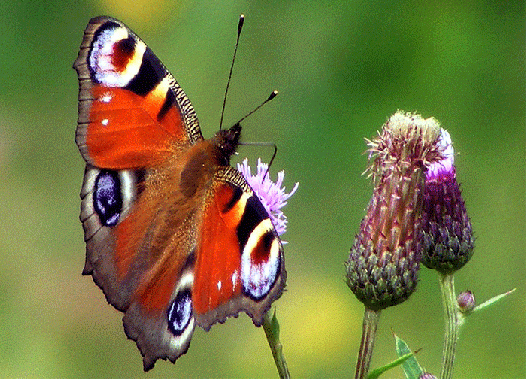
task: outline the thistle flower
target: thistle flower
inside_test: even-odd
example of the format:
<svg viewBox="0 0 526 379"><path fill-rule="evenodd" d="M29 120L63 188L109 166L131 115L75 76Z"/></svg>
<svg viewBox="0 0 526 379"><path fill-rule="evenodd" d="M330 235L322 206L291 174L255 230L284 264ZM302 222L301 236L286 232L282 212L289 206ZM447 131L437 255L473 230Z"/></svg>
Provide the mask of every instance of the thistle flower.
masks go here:
<svg viewBox="0 0 526 379"><path fill-rule="evenodd" d="M474 247L474 241L471 223L466 210L459 185L456 179L456 171L454 163L454 151L449 133L442 128L439 143L443 158L439 161L429 164L426 174L422 219L423 237L423 253L422 262L427 268L435 269L443 274L450 274L464 266L472 256Z"/></svg>
<svg viewBox="0 0 526 379"><path fill-rule="evenodd" d="M284 171L279 171L276 183L272 181L268 173L268 164L261 162L261 159L258 159L257 170L256 174L252 176L251 168L248 164L246 157L241 164L237 164L238 171L242 174L256 194L269 214L277 233L280 236L285 233L287 225L287 218L281 210L287 203L287 201L297 190L299 183L296 183L292 190L288 193L285 192L285 189L282 185L284 178Z"/></svg>
<svg viewBox="0 0 526 379"><path fill-rule="evenodd" d="M401 303L407 299L416 287L422 247L420 241L420 218L422 207L422 195L425 178L425 167L441 159L441 153L437 144L440 133L439 123L434 118L424 119L418 115L399 111L388 120L376 138L368 142L370 164L367 171L373 178L375 186L365 217L362 222L346 263L347 273L347 283L358 299L370 310L379 310Z"/></svg>

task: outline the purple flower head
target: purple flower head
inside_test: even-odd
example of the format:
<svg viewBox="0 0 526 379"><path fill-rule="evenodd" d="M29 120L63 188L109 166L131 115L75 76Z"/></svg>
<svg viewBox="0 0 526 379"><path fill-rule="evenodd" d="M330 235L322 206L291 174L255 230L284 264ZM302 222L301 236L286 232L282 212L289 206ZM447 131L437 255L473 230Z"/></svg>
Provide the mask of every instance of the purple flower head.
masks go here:
<svg viewBox="0 0 526 379"><path fill-rule="evenodd" d="M285 189L282 185L284 178L284 171L279 171L276 183L272 181L268 172L268 164L261 162L261 159L258 159L257 170L256 174L252 176L251 168L248 164L246 157L241 164L237 164L237 169L245 178L260 200L270 216L274 226L279 236L285 233L287 224L287 218L281 210L287 203L287 201L297 190L299 183L296 183L293 189L289 193L285 193Z"/></svg>

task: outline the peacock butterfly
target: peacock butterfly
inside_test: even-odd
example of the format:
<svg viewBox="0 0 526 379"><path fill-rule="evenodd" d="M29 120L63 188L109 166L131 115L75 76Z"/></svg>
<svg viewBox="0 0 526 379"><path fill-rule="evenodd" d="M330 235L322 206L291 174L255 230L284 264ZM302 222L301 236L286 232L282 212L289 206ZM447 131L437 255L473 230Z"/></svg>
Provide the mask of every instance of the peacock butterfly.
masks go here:
<svg viewBox="0 0 526 379"><path fill-rule="evenodd" d="M207 140L203 138L196 114L186 94L160 61L140 38L120 21L105 16L89 20L74 67L79 79L79 111L76 142L86 165L81 194L81 219L87 251L83 274L90 275L104 293L108 302L124 314L123 322L126 335L136 342L142 355L145 372L153 367L157 359L169 359L173 362L187 351L196 324L207 331L214 324L243 311L249 315L256 326L260 326L272 302L283 294L286 278L282 245L267 211L244 178L229 162L238 145L241 131L239 123Z"/></svg>

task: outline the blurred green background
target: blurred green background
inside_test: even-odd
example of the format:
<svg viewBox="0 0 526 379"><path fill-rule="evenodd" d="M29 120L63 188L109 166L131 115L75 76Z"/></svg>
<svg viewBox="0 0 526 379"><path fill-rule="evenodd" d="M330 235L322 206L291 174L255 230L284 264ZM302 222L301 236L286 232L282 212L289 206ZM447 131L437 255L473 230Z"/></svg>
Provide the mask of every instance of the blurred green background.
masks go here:
<svg viewBox="0 0 526 379"><path fill-rule="evenodd" d="M285 209L289 219L289 230L284 237L289 289L276 304L282 330L282 342L293 378L352 377L360 337L363 308L345 285L343 265L372 191L371 182L361 175L366 165L364 137L371 137L397 108L436 117L451 134L456 147L458 175L477 238L474 259L456 275L457 291L471 289L479 302L517 286L517 292L499 304L468 319L460 339L455 370L456 378L526 378L525 183L525 1L341 1L87 1L0 1L0 339L0 377L276 377L276 370L262 330L254 327L246 314L194 335L189 352L174 365L160 360L152 371L144 375L139 350L124 336L120 313L109 306L91 278L81 276L85 250L81 225L78 219L84 165L74 141L77 115L77 77L72 67L88 19L104 13L121 19L146 41L183 86L198 113L204 135L210 137L217 129L239 14L247 15L225 117L230 125L278 88L280 96L244 123L244 141L274 141L280 149L271 172L285 170L288 190L298 181L301 187ZM436 273L422 268L418 289L407 302L383 312L372 366L378 366L395 358L393 331L419 351L418 358L429 372L440 373L443 318ZM240 158L248 155L253 165L258 155L268 162L272 152L263 147L240 147ZM397 368L384 377L401 378L404 374Z"/></svg>

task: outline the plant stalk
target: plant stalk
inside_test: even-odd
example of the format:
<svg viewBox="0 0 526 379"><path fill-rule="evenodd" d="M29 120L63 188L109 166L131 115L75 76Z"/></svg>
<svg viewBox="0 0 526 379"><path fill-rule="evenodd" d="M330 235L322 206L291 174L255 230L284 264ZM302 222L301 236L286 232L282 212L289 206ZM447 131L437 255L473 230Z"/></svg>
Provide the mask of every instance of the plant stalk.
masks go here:
<svg viewBox="0 0 526 379"><path fill-rule="evenodd" d="M283 352L283 347L280 341L279 336L279 324L275 312L268 311L265 316L263 326L269 345L271 349L272 353L279 375L281 379L289 379L290 375L285 358Z"/></svg>
<svg viewBox="0 0 526 379"><path fill-rule="evenodd" d="M453 376L453 370L455 357L456 347L460 332L460 328L464 322L464 316L459 309L456 296L454 282L454 278L452 274L440 274L440 286L442 294L442 298L444 307L445 327L443 354L442 369L440 379L451 379Z"/></svg>
<svg viewBox="0 0 526 379"><path fill-rule="evenodd" d="M366 379L368 374L373 351L381 309L376 311L365 307L362 329L362 337L357 360L356 366L355 379Z"/></svg>

